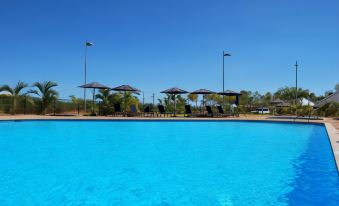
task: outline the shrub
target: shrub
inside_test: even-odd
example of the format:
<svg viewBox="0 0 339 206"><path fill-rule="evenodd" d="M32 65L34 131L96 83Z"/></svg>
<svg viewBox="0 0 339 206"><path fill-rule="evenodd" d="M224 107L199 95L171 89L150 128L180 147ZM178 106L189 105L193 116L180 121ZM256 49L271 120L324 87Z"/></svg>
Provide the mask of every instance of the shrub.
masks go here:
<svg viewBox="0 0 339 206"><path fill-rule="evenodd" d="M339 115L339 103L337 102L331 102L324 104L324 105L316 110L315 113L316 114L320 116L329 117L338 117Z"/></svg>

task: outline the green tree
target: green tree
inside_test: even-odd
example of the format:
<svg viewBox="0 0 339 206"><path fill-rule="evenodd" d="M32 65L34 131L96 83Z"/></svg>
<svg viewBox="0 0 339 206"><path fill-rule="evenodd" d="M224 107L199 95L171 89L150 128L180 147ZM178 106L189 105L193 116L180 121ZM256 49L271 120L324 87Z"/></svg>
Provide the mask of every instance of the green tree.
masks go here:
<svg viewBox="0 0 339 206"><path fill-rule="evenodd" d="M106 106L110 105L112 97L112 95L109 90L110 89L100 89L98 94L95 95L96 100L97 99L99 99L103 102L101 103Z"/></svg>
<svg viewBox="0 0 339 206"><path fill-rule="evenodd" d="M319 97L316 96L315 93L311 92L309 95L308 99L313 102L317 102L319 99L320 101Z"/></svg>
<svg viewBox="0 0 339 206"><path fill-rule="evenodd" d="M335 86L335 91L338 92L339 92L339 84L338 82Z"/></svg>
<svg viewBox="0 0 339 206"><path fill-rule="evenodd" d="M206 101L213 105L219 104L220 106L223 102L223 99L221 95L217 94L208 94L210 95L206 95Z"/></svg>
<svg viewBox="0 0 339 206"><path fill-rule="evenodd" d="M266 107L270 106L270 103L272 99L272 94L269 92L268 92L261 97L262 105Z"/></svg>
<svg viewBox="0 0 339 206"><path fill-rule="evenodd" d="M185 110L186 99L181 96L182 95L177 95L176 98L176 107L177 113L183 113Z"/></svg>
<svg viewBox="0 0 339 206"><path fill-rule="evenodd" d="M166 94L166 96L161 99L159 97L158 101L160 105L164 105L165 106L167 111L173 111L174 109L174 105L173 103L174 99L174 95Z"/></svg>
<svg viewBox="0 0 339 206"><path fill-rule="evenodd" d="M257 107L262 106L262 100L261 102L262 98L262 96L257 90L252 96L252 101L253 105L255 105Z"/></svg>
<svg viewBox="0 0 339 206"><path fill-rule="evenodd" d="M240 91L241 96L240 97L240 105L245 108L251 108L253 103L252 104L253 99L252 97L252 93L251 91L247 91L244 90Z"/></svg>
<svg viewBox="0 0 339 206"><path fill-rule="evenodd" d="M286 101L292 104L293 102L294 104L296 93L296 88L294 87L286 87L278 89L278 91L274 93L274 97L277 98L282 99L280 100ZM301 88L298 88L297 95L298 101L299 101L303 98L309 98L310 94L309 90L305 90Z"/></svg>
<svg viewBox="0 0 339 206"><path fill-rule="evenodd" d="M57 83L50 81L45 81L43 82L36 82L31 85L37 89L31 90L29 91L30 93L35 94L40 97L38 103L38 110L39 114L46 114L46 110L50 104L52 102L56 100L58 96L58 92L52 88L58 86Z"/></svg>
<svg viewBox="0 0 339 206"><path fill-rule="evenodd" d="M74 95L70 95L69 97L71 98L71 101L73 105L73 109L75 107L79 115L80 111L80 105L83 105L83 101L84 102L82 98L78 98Z"/></svg>
<svg viewBox="0 0 339 206"><path fill-rule="evenodd" d="M326 97L334 93L333 92L332 90L327 90L326 92L325 90L324 96Z"/></svg>
<svg viewBox="0 0 339 206"><path fill-rule="evenodd" d="M196 94L188 94L187 96L190 101L195 102L196 108L198 107L198 95Z"/></svg>
<svg viewBox="0 0 339 206"><path fill-rule="evenodd" d="M138 109L139 105L139 101L137 97L133 96L133 93L131 92L124 92L123 96L122 101L117 99L115 100L118 101L123 102L124 108L126 108L127 111L129 111L129 105L135 105Z"/></svg>
<svg viewBox="0 0 339 206"><path fill-rule="evenodd" d="M84 101L80 98L75 97L75 95L71 95L69 96L71 99L72 103L76 105L80 104L82 104L80 103Z"/></svg>
<svg viewBox="0 0 339 206"><path fill-rule="evenodd" d="M98 94L95 95L96 100L97 99L99 99L103 102L101 103L102 111L103 115L107 115L112 112L113 98L112 94L111 94L109 89L100 89Z"/></svg>
<svg viewBox="0 0 339 206"><path fill-rule="evenodd" d="M328 116L338 117L339 115L339 103L337 102L329 102L325 104L321 107L316 110L315 111L316 114L321 116L330 117Z"/></svg>
<svg viewBox="0 0 339 206"><path fill-rule="evenodd" d="M13 88L8 85L4 85L0 87L0 92L2 91L6 91L10 93L12 98L12 108L11 112L13 116L16 112L17 102L20 97L25 94L22 94L22 90L28 86L29 85L21 81L19 81L14 88Z"/></svg>

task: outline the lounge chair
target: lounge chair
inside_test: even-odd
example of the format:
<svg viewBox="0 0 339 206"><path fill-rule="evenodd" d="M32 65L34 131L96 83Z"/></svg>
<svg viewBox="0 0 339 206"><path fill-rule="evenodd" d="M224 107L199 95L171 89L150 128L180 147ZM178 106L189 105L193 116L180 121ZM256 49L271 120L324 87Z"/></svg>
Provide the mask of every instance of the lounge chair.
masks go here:
<svg viewBox="0 0 339 206"><path fill-rule="evenodd" d="M191 107L191 105L185 105L185 111L184 116L190 117L188 116L194 117L192 116L197 116L197 114L193 113Z"/></svg>
<svg viewBox="0 0 339 206"><path fill-rule="evenodd" d="M165 116L163 117L167 116L168 118L169 114L172 114L170 112L166 112L165 107L162 105L158 105L158 108L160 116L163 115Z"/></svg>
<svg viewBox="0 0 339 206"><path fill-rule="evenodd" d="M226 114L223 109L222 106L218 105L220 106L217 106L218 112L218 116L225 117L230 116L230 114Z"/></svg>
<svg viewBox="0 0 339 206"><path fill-rule="evenodd" d="M150 106L146 106L144 109L144 116L149 116L154 117L155 113L155 112L151 110Z"/></svg>
<svg viewBox="0 0 339 206"><path fill-rule="evenodd" d="M140 116L144 113L138 111L136 105L130 105L130 112L127 113L128 116Z"/></svg>
<svg viewBox="0 0 339 206"><path fill-rule="evenodd" d="M113 116L119 116L119 115L123 116L124 114L124 112L122 112L120 104L114 104L113 107L114 105L114 109Z"/></svg>
<svg viewBox="0 0 339 206"><path fill-rule="evenodd" d="M211 106L205 106L207 113L207 115L213 117L214 115L213 111L212 110Z"/></svg>

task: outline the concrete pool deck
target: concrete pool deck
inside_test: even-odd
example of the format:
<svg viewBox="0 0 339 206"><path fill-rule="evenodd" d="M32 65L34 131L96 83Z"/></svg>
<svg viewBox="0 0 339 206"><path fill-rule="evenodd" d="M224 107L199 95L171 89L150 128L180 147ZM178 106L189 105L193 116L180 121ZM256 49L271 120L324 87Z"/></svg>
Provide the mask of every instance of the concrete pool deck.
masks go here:
<svg viewBox="0 0 339 206"><path fill-rule="evenodd" d="M339 120L335 120L332 118L325 118L322 120L309 120L311 121L298 119L297 120L291 119L269 119L267 115L245 115L247 116L241 115L240 117L232 118L234 117L220 118L200 118L192 117L194 118L186 117L116 117L94 116L60 116L26 115L0 115L0 121L3 120L182 120L192 120L223 121L231 120L254 121L260 121L283 122L292 122L313 123L324 124L326 128L332 148L333 154L335 158L338 171L339 171Z"/></svg>

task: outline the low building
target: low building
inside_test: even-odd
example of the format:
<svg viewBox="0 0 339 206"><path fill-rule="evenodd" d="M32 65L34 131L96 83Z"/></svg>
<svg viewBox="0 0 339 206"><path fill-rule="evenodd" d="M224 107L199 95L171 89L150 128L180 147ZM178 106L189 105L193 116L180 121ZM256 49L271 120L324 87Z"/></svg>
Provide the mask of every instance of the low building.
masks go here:
<svg viewBox="0 0 339 206"><path fill-rule="evenodd" d="M314 106L316 108L322 107L325 104L331 102L335 102L339 103L339 91L336 92L332 94L317 102L316 103Z"/></svg>

